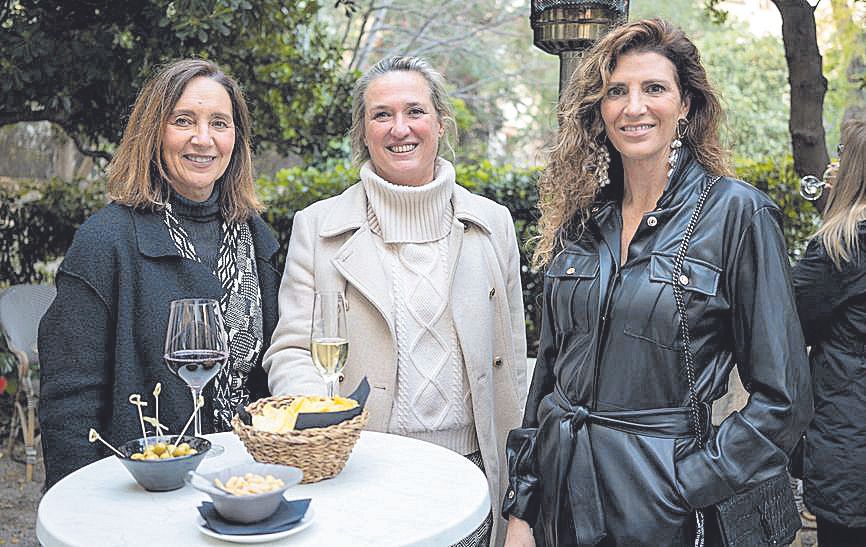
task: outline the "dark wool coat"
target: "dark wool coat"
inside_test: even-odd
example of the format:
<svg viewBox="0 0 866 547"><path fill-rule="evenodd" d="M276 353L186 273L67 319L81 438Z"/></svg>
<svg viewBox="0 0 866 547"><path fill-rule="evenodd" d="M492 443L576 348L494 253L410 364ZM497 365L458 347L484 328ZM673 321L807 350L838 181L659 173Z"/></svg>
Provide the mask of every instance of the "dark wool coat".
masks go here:
<svg viewBox="0 0 866 547"><path fill-rule="evenodd" d="M56 275L57 297L40 323L38 340L41 390L39 417L48 488L69 473L111 452L98 443L88 443L88 430L92 427L115 446L142 435L136 407L128 402L129 394L138 393L150 405L143 410L152 417L155 410L153 392L156 382L163 384L158 406L160 421L178 434L193 411L192 398L188 386L170 373L162 359L170 300L195 297L219 299L225 292L220 282L205 265L180 257L161 215L112 203L93 215L80 228ZM273 262L279 245L262 218L255 216L249 222L256 253L263 314L264 348L268 346L277 318L277 294L280 276ZM267 384L260 360L247 379L252 401L267 394ZM206 417L201 425L204 433L212 432L212 425ZM203 417L212 414L206 402ZM204 392L207 401L212 382Z"/></svg>
<svg viewBox="0 0 866 547"><path fill-rule="evenodd" d="M804 456L804 497L807 505L813 513L829 521L848 527L866 527L866 258L866 223L861 223L859 229L860 261L845 264L841 271L837 270L818 239L811 241L804 256L794 268L794 283L799 313L807 343L812 346L810 356L815 404L815 416L806 433Z"/></svg>
<svg viewBox="0 0 866 547"><path fill-rule="evenodd" d="M579 237L571 234L546 271L539 352L520 434L531 442L509 442L510 487L503 510L535 524L540 544L549 546L586 545L622 546L645 545L685 546L694 544L694 509L711 506L785 470L788 455L811 417L812 405L807 357L795 307L779 209L762 193L741 181L725 177L712 187L688 248L681 277L695 363L697 397L703 404L704 421L697 424L708 438L704 449L697 446L688 405L688 386L681 357L682 341L673 290L674 259L699 197L710 178L684 147L676 168L655 209L645 214L631 241L624 265L620 267L621 185L611 184L593 209L587 228ZM750 396L747 406L727 417L716 430L709 430L709 404L725 393L731 368L736 364Z"/></svg>

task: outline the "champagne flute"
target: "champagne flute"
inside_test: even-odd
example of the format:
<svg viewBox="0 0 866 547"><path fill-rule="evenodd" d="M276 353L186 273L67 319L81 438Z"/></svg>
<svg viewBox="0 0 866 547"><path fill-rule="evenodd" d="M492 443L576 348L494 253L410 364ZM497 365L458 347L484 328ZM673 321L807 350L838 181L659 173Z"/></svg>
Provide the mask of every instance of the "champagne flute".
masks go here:
<svg viewBox="0 0 866 547"><path fill-rule="evenodd" d="M192 394L194 407L206 384L214 378L227 360L229 354L227 336L218 301L210 299L183 299L171 301L165 344L164 360L169 370L188 385ZM196 438L201 436L201 410L195 410L194 429ZM223 451L221 446L212 445L211 453L216 456Z"/></svg>
<svg viewBox="0 0 866 547"><path fill-rule="evenodd" d="M318 370L325 380L329 397L335 396L339 377L348 356L348 342L346 324L346 311L344 295L340 292L316 292L314 298L310 348L313 362Z"/></svg>

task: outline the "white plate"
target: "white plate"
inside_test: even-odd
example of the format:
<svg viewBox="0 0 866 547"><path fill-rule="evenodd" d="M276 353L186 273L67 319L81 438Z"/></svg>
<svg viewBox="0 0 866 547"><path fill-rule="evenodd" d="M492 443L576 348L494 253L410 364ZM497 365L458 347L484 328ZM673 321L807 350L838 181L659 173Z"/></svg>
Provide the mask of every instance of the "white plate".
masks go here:
<svg viewBox="0 0 866 547"><path fill-rule="evenodd" d="M303 519L297 524L291 528L284 531L264 534L242 535L231 535L221 534L207 528L204 519L198 514L197 521L199 531L206 535L223 541L244 544L250 544L263 543L277 540L297 533L305 529L311 525L314 517L314 513L312 507L308 507L307 511Z"/></svg>

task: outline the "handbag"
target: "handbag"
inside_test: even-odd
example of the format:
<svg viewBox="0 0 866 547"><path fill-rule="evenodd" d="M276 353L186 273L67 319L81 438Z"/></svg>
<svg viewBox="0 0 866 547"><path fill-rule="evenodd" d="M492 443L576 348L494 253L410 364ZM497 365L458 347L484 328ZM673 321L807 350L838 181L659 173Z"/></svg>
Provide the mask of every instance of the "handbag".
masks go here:
<svg viewBox="0 0 866 547"><path fill-rule="evenodd" d="M787 544L793 541L801 525L787 471L783 471L743 492L738 493L720 502L708 510L697 510L697 547L704 546L705 530L705 512L714 513L714 527L718 533L718 539L724 547L758 547ZM704 448L704 437L699 402L697 398L694 359L690 345L690 335L682 287L688 282L687 277L682 275L683 266L689 243L711 188L719 181L721 177L714 177L702 192L695 207L675 259L672 279L674 296L681 321L680 328L683 346L682 353L687 377L690 414L693 431L699 447Z"/></svg>

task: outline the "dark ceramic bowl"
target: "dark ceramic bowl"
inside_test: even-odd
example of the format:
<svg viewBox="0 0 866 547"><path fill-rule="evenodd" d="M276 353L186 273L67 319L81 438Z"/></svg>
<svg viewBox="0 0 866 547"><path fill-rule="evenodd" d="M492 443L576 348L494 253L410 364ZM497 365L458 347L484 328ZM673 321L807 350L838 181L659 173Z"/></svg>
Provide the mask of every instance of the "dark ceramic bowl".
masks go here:
<svg viewBox="0 0 866 547"><path fill-rule="evenodd" d="M153 460L133 460L129 457L135 453L144 451L144 438L134 439L122 445L117 449L126 457L116 456L123 464L136 481L145 489L149 491L169 491L178 489L184 486L187 472L196 469L211 447L211 442L201 437L184 436L181 442L187 442L193 449L198 450L197 454L167 459ZM168 442L177 436L147 437L150 444L157 442Z"/></svg>
<svg viewBox="0 0 866 547"><path fill-rule="evenodd" d="M303 472L295 467L276 464L267 464L254 462L235 465L218 471L204 474L188 473L187 481L191 486L208 494L212 498L216 511L227 520L240 523L250 523L264 520L276 512L286 490L300 483L303 477ZM262 476L270 475L283 481L283 486L270 492L253 495L235 495L215 487L214 479L219 479L225 485L232 476L243 477L247 472Z"/></svg>

